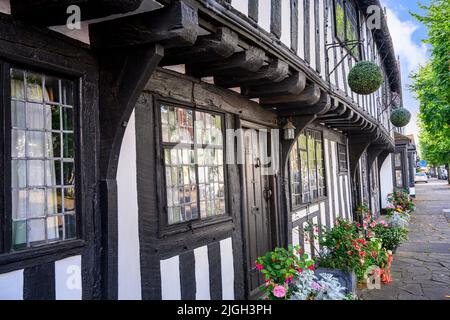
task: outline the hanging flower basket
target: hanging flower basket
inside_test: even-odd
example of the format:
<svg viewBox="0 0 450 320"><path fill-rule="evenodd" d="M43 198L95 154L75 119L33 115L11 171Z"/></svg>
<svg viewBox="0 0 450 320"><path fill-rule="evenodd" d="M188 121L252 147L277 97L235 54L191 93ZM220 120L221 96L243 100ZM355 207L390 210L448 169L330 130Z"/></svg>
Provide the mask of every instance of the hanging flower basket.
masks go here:
<svg viewBox="0 0 450 320"><path fill-rule="evenodd" d="M377 91L380 87L383 82L383 77L382 72L379 66L373 62L367 61L361 61L356 64L350 71L348 77L348 83L352 91L358 94L364 95L368 95L373 93Z"/></svg>
<svg viewBox="0 0 450 320"><path fill-rule="evenodd" d="M402 128L400 127L404 127L410 122L411 118L411 114L407 109L403 108L395 108L391 113L390 119L392 124L397 127Z"/></svg>

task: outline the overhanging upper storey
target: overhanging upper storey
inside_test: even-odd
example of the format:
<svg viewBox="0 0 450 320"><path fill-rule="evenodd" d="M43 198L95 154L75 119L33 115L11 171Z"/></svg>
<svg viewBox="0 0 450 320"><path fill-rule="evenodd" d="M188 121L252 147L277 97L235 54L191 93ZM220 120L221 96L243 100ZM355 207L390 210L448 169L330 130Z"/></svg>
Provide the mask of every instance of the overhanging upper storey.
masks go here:
<svg viewBox="0 0 450 320"><path fill-rule="evenodd" d="M165 0L131 0L123 1L103 0L25 1L11 0L12 15L43 27L62 23L65 10L71 4L79 5L82 10L81 18L89 25L88 41L93 49L113 50L157 43L165 48L161 66L183 65L181 69L187 74L239 92L250 99L256 100L265 108L276 110L282 117L314 115L325 125L345 132L376 132L392 142L389 120L390 106L397 103L400 90L400 75L384 13L378 0ZM383 69L384 83L373 95L360 95L351 91L347 83L347 76L353 66L362 59L376 62ZM171 25L172 21L163 21L157 17L170 14L174 21L180 21L180 25ZM42 12L39 21L27 20L34 12Z"/></svg>

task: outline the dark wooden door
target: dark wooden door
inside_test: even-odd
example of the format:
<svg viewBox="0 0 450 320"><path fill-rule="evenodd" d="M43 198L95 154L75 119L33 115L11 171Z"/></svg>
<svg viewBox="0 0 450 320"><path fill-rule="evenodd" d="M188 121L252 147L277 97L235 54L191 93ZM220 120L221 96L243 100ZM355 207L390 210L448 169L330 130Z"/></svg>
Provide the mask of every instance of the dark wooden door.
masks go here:
<svg viewBox="0 0 450 320"><path fill-rule="evenodd" d="M265 254L272 249L271 224L271 200L273 196L270 186L270 182L271 176L265 175L263 169L265 161L262 158L259 135L256 131L247 129L247 134L245 134L244 143L245 159L244 170L245 216L245 232L244 237L246 241L248 294L249 298L256 298L259 292L258 287L265 282L260 272L255 268L255 260L260 256Z"/></svg>

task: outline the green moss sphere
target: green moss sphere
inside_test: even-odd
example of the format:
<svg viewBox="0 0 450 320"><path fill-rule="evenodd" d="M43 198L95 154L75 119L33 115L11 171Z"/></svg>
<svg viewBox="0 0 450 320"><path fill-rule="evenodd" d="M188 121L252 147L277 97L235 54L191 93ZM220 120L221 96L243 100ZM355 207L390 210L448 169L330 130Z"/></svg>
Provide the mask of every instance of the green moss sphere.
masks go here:
<svg viewBox="0 0 450 320"><path fill-rule="evenodd" d="M402 128L400 127L404 127L410 122L411 118L411 114L407 109L403 108L395 108L391 113L390 119L392 124L397 127Z"/></svg>
<svg viewBox="0 0 450 320"><path fill-rule="evenodd" d="M361 61L356 64L351 70L348 76L348 83L352 91L358 94L364 95L368 95L373 93L377 91L380 87L383 82L383 76L380 67L376 64L372 62L368 61Z"/></svg>

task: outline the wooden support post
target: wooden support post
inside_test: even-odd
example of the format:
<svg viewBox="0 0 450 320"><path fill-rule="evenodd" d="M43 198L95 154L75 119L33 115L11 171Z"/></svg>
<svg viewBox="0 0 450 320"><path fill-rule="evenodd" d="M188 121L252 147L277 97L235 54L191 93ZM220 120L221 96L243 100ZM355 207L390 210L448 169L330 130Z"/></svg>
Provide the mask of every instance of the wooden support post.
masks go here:
<svg viewBox="0 0 450 320"><path fill-rule="evenodd" d="M259 98L279 96L292 95L297 95L301 93L305 88L306 84L306 77L304 73L300 72L297 72L291 76L280 82L267 85L244 86L241 91L243 95L249 98Z"/></svg>

